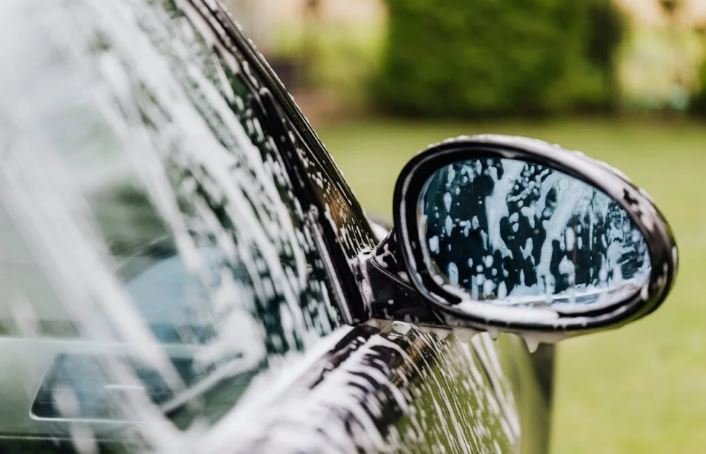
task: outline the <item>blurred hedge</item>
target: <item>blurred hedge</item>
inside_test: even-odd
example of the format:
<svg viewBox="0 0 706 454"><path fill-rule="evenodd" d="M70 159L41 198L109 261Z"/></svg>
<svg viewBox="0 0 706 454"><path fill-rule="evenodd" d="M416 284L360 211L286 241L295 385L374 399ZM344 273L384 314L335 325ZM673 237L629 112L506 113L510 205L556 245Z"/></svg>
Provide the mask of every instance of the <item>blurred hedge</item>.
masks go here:
<svg viewBox="0 0 706 454"><path fill-rule="evenodd" d="M398 113L431 116L506 115L573 110L606 110L615 106L618 96L615 79L615 54L623 33L624 21L620 13L609 0L584 0L578 1L556 0L447 0L442 4L425 0L386 0L389 10L388 34L380 73L375 83L376 100L384 108Z"/></svg>

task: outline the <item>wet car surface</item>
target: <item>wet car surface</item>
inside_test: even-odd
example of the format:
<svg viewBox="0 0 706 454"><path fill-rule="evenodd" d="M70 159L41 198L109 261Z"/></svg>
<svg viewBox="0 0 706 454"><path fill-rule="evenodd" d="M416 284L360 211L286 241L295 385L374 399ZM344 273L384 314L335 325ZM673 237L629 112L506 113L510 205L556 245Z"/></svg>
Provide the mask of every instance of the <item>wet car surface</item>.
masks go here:
<svg viewBox="0 0 706 454"><path fill-rule="evenodd" d="M0 173L0 295L0 445L9 452L60 450L86 452L547 452L554 346L536 344L500 330L442 326L419 303L420 297L405 277L386 285L385 270L400 262L381 240L324 148L279 81L223 8L213 1L78 0L62 2L7 2L0 6L1 40L0 59L17 63L12 71L1 71L0 88L10 109L0 109L0 140L3 163Z"/></svg>

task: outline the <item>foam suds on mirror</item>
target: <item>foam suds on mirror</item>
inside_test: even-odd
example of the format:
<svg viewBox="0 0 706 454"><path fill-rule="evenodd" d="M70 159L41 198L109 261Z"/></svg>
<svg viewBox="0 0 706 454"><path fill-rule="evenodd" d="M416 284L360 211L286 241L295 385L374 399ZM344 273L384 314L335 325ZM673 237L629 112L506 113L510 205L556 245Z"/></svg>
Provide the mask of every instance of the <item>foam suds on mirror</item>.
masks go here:
<svg viewBox="0 0 706 454"><path fill-rule="evenodd" d="M636 294L649 279L650 258L642 236L625 212L616 202L590 185L555 170L521 161L500 158L469 160L442 168L429 179L420 197L419 216L424 237L419 239L433 280L463 301L453 308L489 320L502 315L497 321L553 323L564 314L579 314L586 311L607 308ZM636 269L623 270L624 259L635 256ZM541 225L544 235L540 244L533 230ZM507 266L517 266L512 271L520 277L510 279ZM580 271L577 256L589 261ZM472 247L464 245L475 231ZM592 251L602 251L597 259L592 258ZM521 220L527 228L519 230ZM583 280L577 283L579 270ZM527 275L528 270L533 270L535 275Z"/></svg>

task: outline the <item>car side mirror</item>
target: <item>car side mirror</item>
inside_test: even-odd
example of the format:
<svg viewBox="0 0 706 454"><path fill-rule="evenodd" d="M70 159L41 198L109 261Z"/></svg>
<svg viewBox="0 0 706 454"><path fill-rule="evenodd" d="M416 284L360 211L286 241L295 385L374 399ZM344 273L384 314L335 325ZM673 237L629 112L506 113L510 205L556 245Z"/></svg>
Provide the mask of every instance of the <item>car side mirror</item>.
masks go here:
<svg viewBox="0 0 706 454"><path fill-rule="evenodd" d="M389 240L380 245L388 251L393 250L400 261L398 275L416 290L432 315L443 324L545 335L544 340L618 326L645 316L660 305L672 286L677 268L677 249L668 225L647 194L615 170L584 155L536 140L509 136L486 135L447 141L430 148L410 160L399 177L394 194L394 228Z"/></svg>

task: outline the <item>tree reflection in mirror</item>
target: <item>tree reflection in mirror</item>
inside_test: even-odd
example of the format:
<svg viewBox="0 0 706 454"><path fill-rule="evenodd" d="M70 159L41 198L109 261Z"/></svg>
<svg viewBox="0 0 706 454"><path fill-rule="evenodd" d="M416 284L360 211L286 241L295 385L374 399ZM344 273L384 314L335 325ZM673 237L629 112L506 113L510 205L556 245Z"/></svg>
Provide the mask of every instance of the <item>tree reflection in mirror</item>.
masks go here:
<svg viewBox="0 0 706 454"><path fill-rule="evenodd" d="M418 205L419 233L427 269L437 283L463 299L512 306L548 306L565 313L605 308L629 298L648 282L651 268L647 245L641 232L620 204L600 190L576 178L541 164L518 160L498 158L480 158L456 162L441 168L430 176L421 193Z"/></svg>

